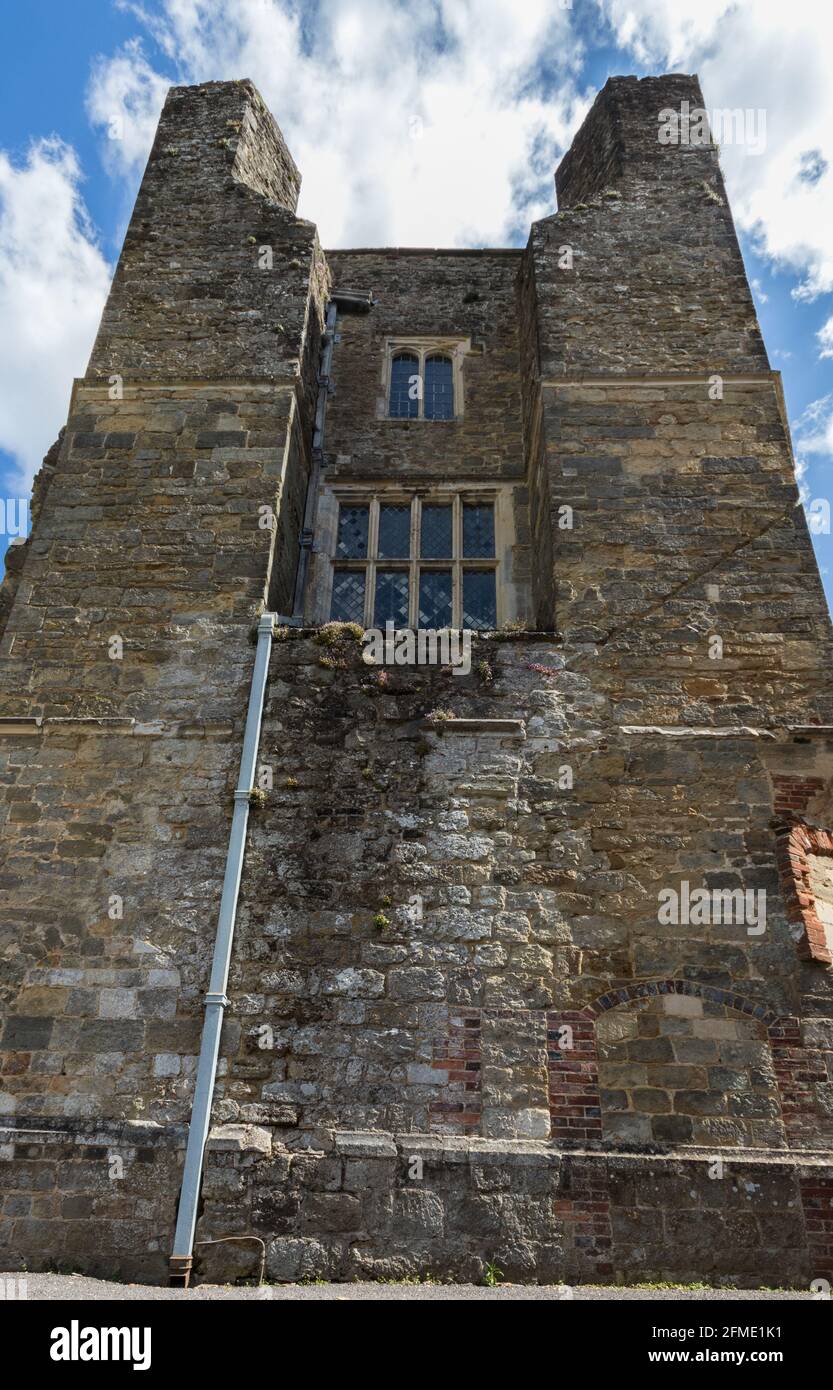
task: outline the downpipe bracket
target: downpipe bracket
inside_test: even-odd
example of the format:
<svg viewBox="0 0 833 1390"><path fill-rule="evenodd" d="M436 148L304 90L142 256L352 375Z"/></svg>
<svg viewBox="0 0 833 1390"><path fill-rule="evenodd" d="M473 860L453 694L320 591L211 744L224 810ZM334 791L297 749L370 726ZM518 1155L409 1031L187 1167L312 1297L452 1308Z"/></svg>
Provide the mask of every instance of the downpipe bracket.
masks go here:
<svg viewBox="0 0 833 1390"><path fill-rule="evenodd" d="M223 993L206 992L203 1002L205 1007L212 1006L218 1006L222 1008L228 1007L230 1002L227 996Z"/></svg>

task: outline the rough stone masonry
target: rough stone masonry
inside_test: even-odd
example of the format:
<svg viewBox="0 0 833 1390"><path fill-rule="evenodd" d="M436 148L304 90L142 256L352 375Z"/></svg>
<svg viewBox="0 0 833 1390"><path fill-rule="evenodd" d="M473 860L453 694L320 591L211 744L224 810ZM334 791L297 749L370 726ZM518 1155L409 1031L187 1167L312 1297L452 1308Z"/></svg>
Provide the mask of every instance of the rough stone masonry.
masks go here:
<svg viewBox="0 0 833 1390"><path fill-rule="evenodd" d="M254 1275L263 1241L271 1279L481 1275L491 1261L509 1278L552 1281L672 1279L802 1286L833 1275L833 724L830 623L796 486L780 381L767 362L713 144L660 144L658 113L703 102L694 76L608 80L556 174L559 211L534 225L525 250L321 249L314 226L296 215L300 176L273 119L249 81L170 90L86 375L74 383L69 418L35 483L32 536L11 548L0 603L0 785L2 789L1 1260L154 1282L167 1273L259 614L281 614L271 661L197 1236L198 1269L214 1278ZM361 629L398 605L416 622L443 605L477 634L468 676L437 665L373 667L362 658ZM703 889L710 908L663 920L658 903L671 889L681 904ZM764 892L764 920L743 918L743 903Z"/></svg>

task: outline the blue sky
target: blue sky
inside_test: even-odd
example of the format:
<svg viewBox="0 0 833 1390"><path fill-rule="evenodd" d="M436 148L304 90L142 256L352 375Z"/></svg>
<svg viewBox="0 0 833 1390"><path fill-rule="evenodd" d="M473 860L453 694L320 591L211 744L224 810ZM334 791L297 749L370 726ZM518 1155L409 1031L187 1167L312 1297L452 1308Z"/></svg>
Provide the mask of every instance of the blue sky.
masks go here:
<svg viewBox="0 0 833 1390"><path fill-rule="evenodd" d="M0 446L0 496L10 499L28 495L32 475L65 419L72 377L82 375L166 87L172 82L251 76L283 128L304 177L300 211L318 223L324 245L523 245L531 219L554 211L553 170L596 92L610 74L698 71L707 106L765 111L767 140L761 154L724 146L721 158L771 364L782 371L803 493L809 499L830 497L833 459L833 174L833 11L810 0L703 1L694 9L669 0L427 0L421 7L388 0L155 0L8 0L0 6ZM833 595L833 539L824 533L813 538L830 600ZM108 138L114 112L123 118L121 139Z"/></svg>

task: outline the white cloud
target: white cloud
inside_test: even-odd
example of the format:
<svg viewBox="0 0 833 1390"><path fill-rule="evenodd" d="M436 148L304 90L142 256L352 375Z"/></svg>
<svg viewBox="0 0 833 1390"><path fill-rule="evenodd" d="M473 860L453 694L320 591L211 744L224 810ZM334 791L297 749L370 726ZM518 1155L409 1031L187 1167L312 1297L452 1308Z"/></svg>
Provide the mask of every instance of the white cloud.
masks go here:
<svg viewBox="0 0 833 1390"><path fill-rule="evenodd" d="M832 315L818 331L816 336L820 346L820 350L819 354L820 358L833 358L833 317Z"/></svg>
<svg viewBox="0 0 833 1390"><path fill-rule="evenodd" d="M822 455L833 457L833 391L811 403L792 424L797 451L804 457L808 455Z"/></svg>
<svg viewBox="0 0 833 1390"><path fill-rule="evenodd" d="M754 5L733 0L703 0L695 7L682 7L678 0L596 0L623 45L658 71L673 68L699 72L707 109L737 108L766 115L766 149L756 157L741 145L724 145L721 156L735 220L754 239L757 250L776 264L802 277L793 294L806 301L833 290L833 113L833 90L829 78L833 62L833 7L810 0L755 0Z"/></svg>
<svg viewBox="0 0 833 1390"><path fill-rule="evenodd" d="M165 82L250 76L274 111L304 176L301 212L318 223L325 245L499 244L521 233L531 220L553 210L552 171L588 103L578 78L584 51L570 9L548 0L440 0L419 7L386 0L330 0L325 7L286 0L164 0L149 14L139 0L117 0L160 45L169 66L165 77L151 69L137 40L96 64L87 102L99 125L120 99L131 113L130 137L107 157L133 172L147 153ZM800 276L794 295L806 301L833 290L833 11L813 0L702 1L692 8L673 0L596 0L623 49L654 70L699 70L708 107L765 111L767 149L754 157L744 145L724 144L722 158L736 220L770 261Z"/></svg>
<svg viewBox="0 0 833 1390"><path fill-rule="evenodd" d="M112 274L96 242L80 192L80 170L73 150L55 138L36 141L23 165L17 166L0 150L0 323L0 446L13 455L20 473L20 486L27 486L66 417L72 376L83 374Z"/></svg>
<svg viewBox="0 0 833 1390"><path fill-rule="evenodd" d="M142 171L150 148L165 95L170 83L155 72L146 60L139 39L127 43L119 54L108 59L98 55L93 61L93 75L87 91L87 110L92 123L103 130L105 137L103 148L105 166L111 171L132 176Z"/></svg>
<svg viewBox="0 0 833 1390"><path fill-rule="evenodd" d="M719 23L737 6L732 0L701 0L694 6L684 7L673 0L597 0L598 5L615 29L619 44L632 52L641 65L654 65L660 60L667 64L668 70L681 70L692 52L700 52L711 40Z"/></svg>
<svg viewBox="0 0 833 1390"><path fill-rule="evenodd" d="M826 467L833 458L833 393L829 393L810 403L791 426L795 453L795 474L799 490L800 501L806 508L810 505L819 486L820 473L814 468L815 483L810 479L810 465L820 463L826 472ZM819 534L818 519L810 509L808 513L808 523L813 534ZM821 498L822 505L826 506L826 500Z"/></svg>
<svg viewBox="0 0 833 1390"><path fill-rule="evenodd" d="M124 93L136 114L122 161L123 171L132 171L148 151L161 93L168 80L188 82L251 77L277 118L303 176L300 212L317 223L325 246L506 244L515 229L554 210L552 173L586 102L575 87L582 46L570 28L570 11L549 0L437 0L433 5L411 6L368 0L332 0L325 6L300 8L286 0L162 0L159 11L149 15L139 4L121 1L167 55L169 79L152 71L138 42L95 63L87 102L95 123L104 126L114 103Z"/></svg>

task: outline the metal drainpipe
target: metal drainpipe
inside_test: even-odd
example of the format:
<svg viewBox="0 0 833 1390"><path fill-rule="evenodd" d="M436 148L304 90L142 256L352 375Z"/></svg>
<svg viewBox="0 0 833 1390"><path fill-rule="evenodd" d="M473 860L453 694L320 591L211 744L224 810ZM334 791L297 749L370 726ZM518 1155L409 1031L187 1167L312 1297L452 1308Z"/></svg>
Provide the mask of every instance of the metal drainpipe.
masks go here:
<svg viewBox="0 0 833 1390"><path fill-rule="evenodd" d="M253 788L275 615L267 613L260 618L257 631L257 645L251 684L237 789L234 794L234 806L209 986L204 1000L205 1016L185 1159L173 1251L169 1261L170 1282L188 1286L192 1267L193 1249L205 1146L208 1135L224 1010L228 1002L226 993L231 957L237 904L242 872L251 793Z"/></svg>

